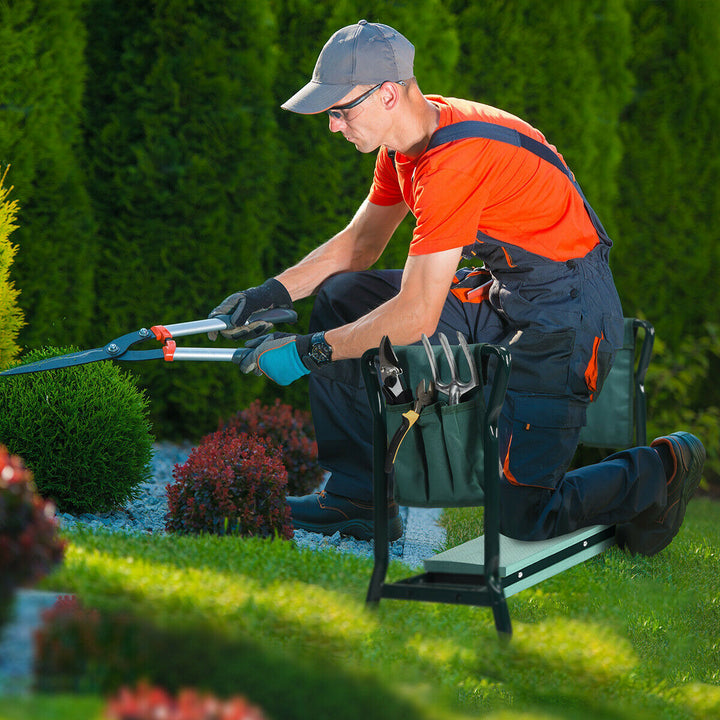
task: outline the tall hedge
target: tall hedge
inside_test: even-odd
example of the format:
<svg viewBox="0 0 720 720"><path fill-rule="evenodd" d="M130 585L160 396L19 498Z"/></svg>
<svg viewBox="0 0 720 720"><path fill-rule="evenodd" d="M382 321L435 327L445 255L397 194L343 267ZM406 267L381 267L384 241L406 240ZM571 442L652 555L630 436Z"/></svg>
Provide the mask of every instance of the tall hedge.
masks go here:
<svg viewBox="0 0 720 720"><path fill-rule="evenodd" d="M631 94L632 78L625 65L631 53L630 18L623 0L560 0L550 3L539 3L534 0L487 0L479 4L468 0L449 0L456 15L461 41L460 59L452 90L462 96L497 106L522 117L536 127L559 149L575 174L589 200L610 232L614 232L613 209L618 195L617 174L622 152L619 130L619 117Z"/></svg>
<svg viewBox="0 0 720 720"><path fill-rule="evenodd" d="M277 169L283 161L274 140L273 89L275 78L275 25L266 3L236 0L221 3L180 0L165 0L160 2L93 0L88 5L87 27L96 28L89 41L88 60L94 70L87 91L88 141L93 200L99 221L103 256L97 274L98 313L104 333L120 333L155 324L166 324L203 318L224 296L263 278L263 259L273 239L277 213ZM262 387L260 379L241 377L235 365L205 363L145 363L135 369L150 395L153 421L160 432L194 435L213 430L220 415L228 415ZM183 344L205 344L205 337L182 339Z"/></svg>
<svg viewBox="0 0 720 720"><path fill-rule="evenodd" d="M628 311L646 316L656 327L659 336L676 347L683 337L701 337L706 321L716 322L720 314L720 293L716 292L720 268L720 137L716 128L720 112L720 66L717 49L720 45L720 2L716 0L669 0L663 3L633 2L633 54L631 66L636 80L635 94L624 112L622 126L625 150L620 181L621 199L618 205L619 245L615 270ZM708 382L708 391L713 392L714 383Z"/></svg>
<svg viewBox="0 0 720 720"><path fill-rule="evenodd" d="M81 128L83 87L86 71L83 53L86 33L81 14L82 0L15 0L0 4L0 167L10 164L20 206L19 227L13 238L19 250L12 270L17 286L22 290L21 303L27 319L19 340L29 348L45 344L81 343L88 339L94 300L92 281L96 247L93 222L81 160Z"/></svg>
<svg viewBox="0 0 720 720"><path fill-rule="evenodd" d="M321 46L335 29L363 18L396 26L417 45L416 73L423 91L470 97L517 113L541 129L563 153L616 241L611 260L626 313L648 316L668 342L704 334L704 322L718 316L720 296L712 291L720 266L717 218L720 197L718 137L713 125L720 109L717 52L720 29L720 0L594 0L539 3L534 0L420 0L410 3L387 0L271 0L267 1L141 0L14 0L0 5L0 167L10 164L22 211L14 238L19 250L12 274L28 321L19 342L32 348L47 344L93 346L142 326L201 318L228 293L258 283L295 261L345 225L369 188L374 156L360 154L340 135L329 133L326 116L304 117L280 110L280 104L307 81ZM267 403L277 395L297 406L307 402L302 381L284 390L225 365L146 363L132 367L148 390L156 434L198 437L259 395ZM379 264L396 267L404 261L412 221L409 217ZM301 302L298 330L306 329L311 302Z"/></svg>
<svg viewBox="0 0 720 720"><path fill-rule="evenodd" d="M10 277L10 270L17 248L10 240L10 236L17 228L16 222L18 209L17 201L8 199L12 188L5 185L9 168L0 168L0 371L6 369L16 357L19 349L16 343L18 334L23 323L23 314L17 303L18 291Z"/></svg>

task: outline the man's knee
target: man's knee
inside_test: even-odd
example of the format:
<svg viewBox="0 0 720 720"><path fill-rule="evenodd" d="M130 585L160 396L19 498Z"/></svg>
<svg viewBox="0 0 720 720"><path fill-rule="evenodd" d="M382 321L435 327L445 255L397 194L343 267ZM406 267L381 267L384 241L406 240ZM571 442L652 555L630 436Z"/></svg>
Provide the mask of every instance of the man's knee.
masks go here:
<svg viewBox="0 0 720 720"><path fill-rule="evenodd" d="M502 534L512 538L525 541L545 539L542 535L542 531L538 526L538 522L546 506L550 499L551 491L544 489L511 485L506 479L501 479L500 498L500 530Z"/></svg>

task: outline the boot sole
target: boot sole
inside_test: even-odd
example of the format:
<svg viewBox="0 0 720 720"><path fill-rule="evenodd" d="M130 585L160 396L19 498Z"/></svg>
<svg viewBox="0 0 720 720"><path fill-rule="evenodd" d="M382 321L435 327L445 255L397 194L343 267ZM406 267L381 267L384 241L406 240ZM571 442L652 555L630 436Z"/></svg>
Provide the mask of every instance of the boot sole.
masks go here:
<svg viewBox="0 0 720 720"><path fill-rule="evenodd" d="M319 524L293 520L294 528L319 533L325 535L332 535L338 532L344 535L348 535L357 539L366 541L374 539L374 524L371 520L354 519L333 523L327 523ZM397 516L388 521L388 538L391 542L397 540L402 536L403 531L402 520Z"/></svg>

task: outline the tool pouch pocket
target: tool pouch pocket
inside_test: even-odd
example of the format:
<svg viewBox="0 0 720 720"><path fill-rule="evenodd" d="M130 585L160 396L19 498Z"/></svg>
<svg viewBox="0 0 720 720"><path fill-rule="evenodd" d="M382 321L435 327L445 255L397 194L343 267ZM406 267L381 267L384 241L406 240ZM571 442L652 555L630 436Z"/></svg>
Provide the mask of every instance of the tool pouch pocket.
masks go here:
<svg viewBox="0 0 720 720"><path fill-rule="evenodd" d="M485 408L482 386L472 391L458 404L448 406L445 396L441 394L439 401L423 409L403 440L395 458L392 483L396 500L402 505L421 507L454 507L483 505L484 495L483 488L484 466L483 427ZM399 363L403 369L403 381L407 387L415 388L420 379L428 381L433 377L423 348L415 346L395 347ZM385 419L388 445L402 423L404 414L413 404L385 406ZM452 347L462 377L468 377L467 363L458 346ZM482 364L479 345L470 345L478 370ZM437 361L441 369L441 375L448 373L441 350L437 347Z"/></svg>
<svg viewBox="0 0 720 720"><path fill-rule="evenodd" d="M417 421L410 429L395 457L393 486L395 498L399 504L420 507L451 507L481 505L483 500L482 476L483 462L482 429L478 420L482 396L478 392L471 399L452 406L440 401L423 409ZM387 420L388 442L402 423L402 413L408 410L413 404L387 406Z"/></svg>

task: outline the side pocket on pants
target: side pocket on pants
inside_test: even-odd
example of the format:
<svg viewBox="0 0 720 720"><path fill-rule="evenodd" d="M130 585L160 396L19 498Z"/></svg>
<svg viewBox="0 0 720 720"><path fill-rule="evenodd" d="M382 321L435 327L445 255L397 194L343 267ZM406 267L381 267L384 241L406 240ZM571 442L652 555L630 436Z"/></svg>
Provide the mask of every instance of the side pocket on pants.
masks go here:
<svg viewBox="0 0 720 720"><path fill-rule="evenodd" d="M502 458L504 479L513 486L554 489L563 477L576 449L581 429L585 422L586 407L568 398L538 395L514 395L511 403L506 403L506 409L510 407L511 417L506 418L510 434L506 442L506 449Z"/></svg>

